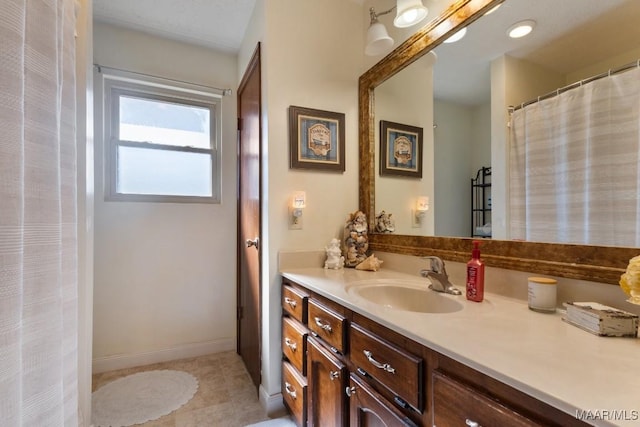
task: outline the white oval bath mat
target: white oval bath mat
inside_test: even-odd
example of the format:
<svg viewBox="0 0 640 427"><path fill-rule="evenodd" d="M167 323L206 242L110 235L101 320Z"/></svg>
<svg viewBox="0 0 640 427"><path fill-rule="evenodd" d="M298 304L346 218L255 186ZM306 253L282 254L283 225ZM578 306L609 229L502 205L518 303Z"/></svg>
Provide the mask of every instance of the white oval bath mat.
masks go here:
<svg viewBox="0 0 640 427"><path fill-rule="evenodd" d="M154 420L170 413L188 402L194 395L198 388L198 382L196 378L185 372L170 370L157 370L133 374L113 381L101 387L92 394L92 422L95 427L123 427Z"/></svg>

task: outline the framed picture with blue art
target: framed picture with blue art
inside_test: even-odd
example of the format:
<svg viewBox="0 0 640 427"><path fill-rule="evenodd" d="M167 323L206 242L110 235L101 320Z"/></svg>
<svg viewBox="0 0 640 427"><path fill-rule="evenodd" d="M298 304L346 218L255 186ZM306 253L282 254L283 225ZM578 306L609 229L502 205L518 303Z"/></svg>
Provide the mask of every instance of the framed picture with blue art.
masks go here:
<svg viewBox="0 0 640 427"><path fill-rule="evenodd" d="M289 106L290 168L345 172L345 114L294 106Z"/></svg>
<svg viewBox="0 0 640 427"><path fill-rule="evenodd" d="M379 172L380 176L401 176L417 178L422 178L423 128L381 120L380 123L380 165Z"/></svg>

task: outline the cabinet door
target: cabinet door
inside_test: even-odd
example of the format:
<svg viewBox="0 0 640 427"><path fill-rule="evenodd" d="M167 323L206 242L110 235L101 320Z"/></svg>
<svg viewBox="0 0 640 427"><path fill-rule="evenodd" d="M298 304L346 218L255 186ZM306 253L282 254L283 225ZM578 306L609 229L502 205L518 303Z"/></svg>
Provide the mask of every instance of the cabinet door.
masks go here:
<svg viewBox="0 0 640 427"><path fill-rule="evenodd" d="M394 407L381 396L369 387L360 379L355 374L351 374L349 387L346 391L349 397L350 419L350 426L365 427L386 427L405 426L416 427L416 424L400 411Z"/></svg>
<svg viewBox="0 0 640 427"><path fill-rule="evenodd" d="M348 373L345 365L326 349L314 337L309 337L307 345L308 353L307 358L308 404L308 425L322 427L347 426L347 401L345 391L348 379Z"/></svg>

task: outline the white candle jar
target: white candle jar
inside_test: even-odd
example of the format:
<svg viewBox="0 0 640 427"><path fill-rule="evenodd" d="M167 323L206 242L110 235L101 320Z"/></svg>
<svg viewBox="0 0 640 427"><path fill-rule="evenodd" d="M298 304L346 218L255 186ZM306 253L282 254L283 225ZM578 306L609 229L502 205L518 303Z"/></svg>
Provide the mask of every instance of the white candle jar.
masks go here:
<svg viewBox="0 0 640 427"><path fill-rule="evenodd" d="M557 280L543 277L528 277L528 305L531 310L543 312L556 312L557 287Z"/></svg>

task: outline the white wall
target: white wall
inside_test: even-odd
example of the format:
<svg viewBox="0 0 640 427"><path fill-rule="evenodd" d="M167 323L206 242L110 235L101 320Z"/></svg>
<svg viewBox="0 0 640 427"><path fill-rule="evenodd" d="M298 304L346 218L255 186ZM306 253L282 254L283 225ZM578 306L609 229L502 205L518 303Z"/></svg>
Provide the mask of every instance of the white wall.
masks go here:
<svg viewBox="0 0 640 427"><path fill-rule="evenodd" d="M412 235L434 235L434 217L433 210L428 211L419 226L412 218L418 196L428 196L432 205L434 200L434 136L433 125L434 121L433 92L433 64L434 58L428 54L380 85L375 90L375 147L375 202L376 214L383 210L387 213L391 213L395 219L395 234ZM395 176L380 176L380 148L380 120L394 122L423 128L423 147L421 160L423 167L423 178Z"/></svg>
<svg viewBox="0 0 640 427"><path fill-rule="evenodd" d="M133 203L105 202L103 188L103 145L100 123L96 122L96 164L94 330L94 371L100 371L235 348L236 323L235 318L236 294L236 94L222 98L222 204ZM238 82L237 57L100 23L96 23L94 29L94 53L96 62L103 65L211 86L236 89ZM102 110L98 84L96 79L96 113L101 114Z"/></svg>
<svg viewBox="0 0 640 427"><path fill-rule="evenodd" d="M471 148L474 143L472 124L472 108L453 103L440 100L436 100L434 109L435 113L435 163L434 167L436 184L433 202L433 207L435 218L435 231L437 236L461 236L468 237L470 233L471 210L470 195L470 179L472 156Z"/></svg>
<svg viewBox="0 0 640 427"><path fill-rule="evenodd" d="M334 237L340 237L347 214L358 209L358 77L364 72L363 51L362 7L355 2L340 0L309 1L281 0L258 0L239 55L239 74L242 75L257 41L262 41L263 149L263 243L262 384L260 394L269 409L272 402L280 402L280 369L281 357L280 336L281 320L280 295L281 279L277 267L278 250L305 250L322 248ZM289 168L288 108L292 105L345 113L345 173L297 170ZM306 190L307 206L304 213L302 230L288 230L288 205L292 191Z"/></svg>

